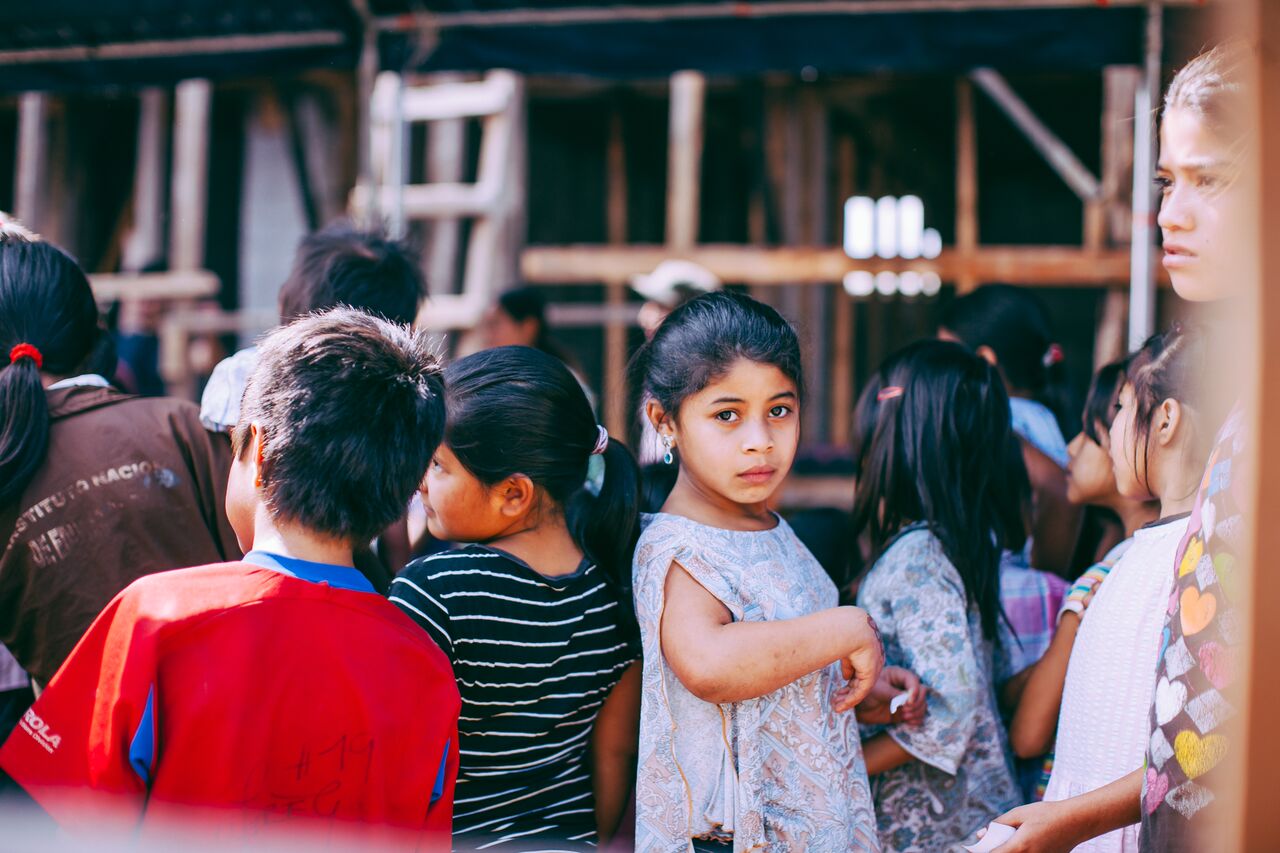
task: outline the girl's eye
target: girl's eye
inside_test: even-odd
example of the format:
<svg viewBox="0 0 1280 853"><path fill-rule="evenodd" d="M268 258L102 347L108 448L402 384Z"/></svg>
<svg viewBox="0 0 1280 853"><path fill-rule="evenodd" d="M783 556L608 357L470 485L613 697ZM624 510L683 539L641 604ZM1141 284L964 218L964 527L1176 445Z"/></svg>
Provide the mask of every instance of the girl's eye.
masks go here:
<svg viewBox="0 0 1280 853"><path fill-rule="evenodd" d="M730 423L735 421L739 418L736 412L730 410L726 410L717 413L714 417L718 420L725 423Z"/></svg>
<svg viewBox="0 0 1280 853"><path fill-rule="evenodd" d="M785 416L791 413L791 407L784 405L778 405L771 408L769 413L771 417L778 418L786 417Z"/></svg>
<svg viewBox="0 0 1280 853"><path fill-rule="evenodd" d="M1152 180L1157 189L1163 192L1167 192L1173 187L1173 180L1167 176L1162 175L1158 175Z"/></svg>
<svg viewBox="0 0 1280 853"><path fill-rule="evenodd" d="M430 467L433 469L439 469L441 466L437 457L433 457L430 462Z"/></svg>
<svg viewBox="0 0 1280 853"><path fill-rule="evenodd" d="M1220 182L1217 176L1213 175L1203 174L1198 177L1196 183L1199 188L1206 189L1212 189L1218 186Z"/></svg>

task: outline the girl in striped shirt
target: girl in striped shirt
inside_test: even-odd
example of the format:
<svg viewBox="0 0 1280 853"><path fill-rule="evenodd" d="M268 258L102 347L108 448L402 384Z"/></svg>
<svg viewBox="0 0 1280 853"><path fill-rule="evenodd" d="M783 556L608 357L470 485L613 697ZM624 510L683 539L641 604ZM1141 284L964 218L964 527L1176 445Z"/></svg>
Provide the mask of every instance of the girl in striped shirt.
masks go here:
<svg viewBox="0 0 1280 853"><path fill-rule="evenodd" d="M616 831L630 795L639 716L639 654L629 582L630 557L637 537L638 473L630 452L598 425L580 386L561 361L529 347L502 347L466 357L445 371L447 422L444 440L433 458L421 491L432 536L467 545L411 563L392 584L390 598L434 638L452 661L463 703L459 725L460 767L454 809L454 835L469 849L576 850L607 840ZM606 473L596 495L588 484L588 459L603 455Z"/></svg>

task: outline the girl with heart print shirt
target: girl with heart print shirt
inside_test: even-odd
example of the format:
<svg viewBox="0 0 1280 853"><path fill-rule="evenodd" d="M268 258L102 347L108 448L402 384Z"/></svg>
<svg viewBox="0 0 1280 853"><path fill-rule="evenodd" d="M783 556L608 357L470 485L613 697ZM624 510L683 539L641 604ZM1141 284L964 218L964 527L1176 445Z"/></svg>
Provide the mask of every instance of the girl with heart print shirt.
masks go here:
<svg viewBox="0 0 1280 853"><path fill-rule="evenodd" d="M1046 802L1065 800L1108 785L1141 766L1148 739L1148 711L1154 698L1158 715L1166 705L1174 714L1183 706L1175 685L1155 679L1155 663L1165 652L1169 636L1162 623L1174 580L1169 568L1184 533L1218 415L1210 411L1204 381L1208 342L1197 329L1178 326L1167 334L1153 336L1131 360L1118 399L1118 411L1110 429L1110 449L1118 491L1127 498L1159 500L1160 518L1134 532L1132 545L1117 562L1095 596L1080 627L1070 657L1062 700L1054 767L1045 795ZM1075 849L1091 851L1137 851L1139 826L1131 825L1095 838Z"/></svg>

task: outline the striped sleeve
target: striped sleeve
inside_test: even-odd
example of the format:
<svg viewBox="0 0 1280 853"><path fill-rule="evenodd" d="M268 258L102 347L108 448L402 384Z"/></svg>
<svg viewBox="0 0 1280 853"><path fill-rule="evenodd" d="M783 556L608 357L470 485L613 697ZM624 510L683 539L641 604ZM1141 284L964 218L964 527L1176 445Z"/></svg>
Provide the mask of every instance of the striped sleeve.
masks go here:
<svg viewBox="0 0 1280 853"><path fill-rule="evenodd" d="M438 589L433 591L429 572L418 570L417 566L412 565L392 582L388 598L419 625L445 653L452 663L455 659L449 612Z"/></svg>

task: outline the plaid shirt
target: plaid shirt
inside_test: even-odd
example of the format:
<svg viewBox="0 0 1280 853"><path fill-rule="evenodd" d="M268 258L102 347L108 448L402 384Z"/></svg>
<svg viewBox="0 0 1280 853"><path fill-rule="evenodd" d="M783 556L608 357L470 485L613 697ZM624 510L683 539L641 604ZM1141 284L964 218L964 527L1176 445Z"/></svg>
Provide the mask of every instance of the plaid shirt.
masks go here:
<svg viewBox="0 0 1280 853"><path fill-rule="evenodd" d="M1054 634L1058 613L1067 590L1066 582L1051 574L1028 567L1019 554L1005 553L1000 568L1000 600L1009 623L1000 622L1001 649L997 654L996 683L1003 683L1039 660L1047 650Z"/></svg>

